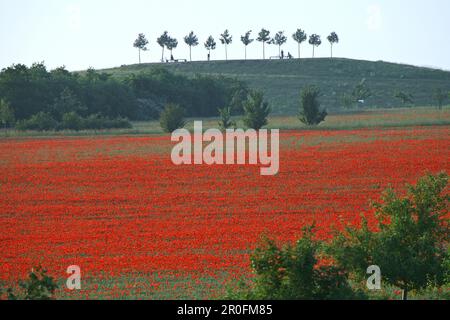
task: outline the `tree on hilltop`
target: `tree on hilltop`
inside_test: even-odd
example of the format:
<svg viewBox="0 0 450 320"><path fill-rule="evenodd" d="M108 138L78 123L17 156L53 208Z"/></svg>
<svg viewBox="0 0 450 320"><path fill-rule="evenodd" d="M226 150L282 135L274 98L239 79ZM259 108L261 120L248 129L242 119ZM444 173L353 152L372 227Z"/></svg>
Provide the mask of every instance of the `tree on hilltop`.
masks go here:
<svg viewBox="0 0 450 320"><path fill-rule="evenodd" d="M211 50L215 50L217 45L213 37L211 36L210 35L204 45L205 47L208 51L208 61L210 60L211 54Z"/></svg>
<svg viewBox="0 0 450 320"><path fill-rule="evenodd" d="M339 39L338 35L334 32L332 32L327 38L328 42L329 41L331 48L331 58L333 58L333 45L339 43Z"/></svg>
<svg viewBox="0 0 450 320"><path fill-rule="evenodd" d="M148 41L143 33L140 33L134 43L133 46L138 49L139 53L139 65L141 62L141 50L143 51L147 51L147 47L146 47L149 42Z"/></svg>
<svg viewBox="0 0 450 320"><path fill-rule="evenodd" d="M220 39L221 43L225 45L225 48L226 60L228 60L228 54L227 49L228 45L232 43L233 38L229 33L228 29L226 30L225 30L223 34L220 35Z"/></svg>
<svg viewBox="0 0 450 320"><path fill-rule="evenodd" d="M271 41L270 35L270 31L266 30L267 29L263 29L259 32L258 36L257 41L262 42L263 46L263 59L265 59L265 44L268 43L268 45Z"/></svg>
<svg viewBox="0 0 450 320"><path fill-rule="evenodd" d="M184 39L185 43L189 46L190 54L190 60L192 63L192 49L193 45L194 47L198 45L199 44L198 37L195 35L193 31L191 31L188 36L187 35Z"/></svg>
<svg viewBox="0 0 450 320"><path fill-rule="evenodd" d="M157 43L161 46L162 50L161 62L164 62L164 53L165 47L167 43L170 38L167 31L163 31L165 32L158 38L157 39Z"/></svg>
<svg viewBox="0 0 450 320"><path fill-rule="evenodd" d="M297 31L293 34L293 38L298 44L298 57L300 60L301 56L301 44L305 41L307 40L307 34L301 29L297 29Z"/></svg>
<svg viewBox="0 0 450 320"><path fill-rule="evenodd" d="M281 49L282 45L283 45L287 42L287 38L284 34L284 31L279 31L275 36L273 40L273 43L279 47L279 56L281 59Z"/></svg>
<svg viewBox="0 0 450 320"><path fill-rule="evenodd" d="M241 40L245 47L245 60L247 60L247 46L251 44L254 40L255 39L251 39L250 36L252 31L251 30L247 32L246 33L246 34L242 36L241 35Z"/></svg>

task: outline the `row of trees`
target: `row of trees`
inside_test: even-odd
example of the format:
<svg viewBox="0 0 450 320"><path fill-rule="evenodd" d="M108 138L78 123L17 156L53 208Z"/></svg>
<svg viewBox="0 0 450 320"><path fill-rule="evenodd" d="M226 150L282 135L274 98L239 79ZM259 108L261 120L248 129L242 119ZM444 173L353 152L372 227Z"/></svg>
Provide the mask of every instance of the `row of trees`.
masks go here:
<svg viewBox="0 0 450 320"><path fill-rule="evenodd" d="M442 109L444 104L447 100L448 99L450 99L450 91L448 92L447 92L441 88L435 88L432 94L432 98L440 110ZM412 93L401 91L397 91L393 94L395 98L399 99L404 106L410 106L414 104L414 97Z"/></svg>
<svg viewBox="0 0 450 320"><path fill-rule="evenodd" d="M231 105L235 114L242 113L241 97L246 96L248 90L246 85L240 81L223 77L203 76L188 77L171 73L164 68L156 68L144 73L129 76L122 80L115 79L111 75L90 69L83 73L70 73L64 67L48 71L43 63L36 63L29 68L24 65L15 65L0 71L0 122L3 127L10 127L20 123L20 128L66 128L66 123L79 123L81 128L89 128L97 124L103 123L99 129L121 123L125 125L124 121L110 122L114 119L146 120L157 119L165 105L170 102L180 104L186 111L186 116L211 117L218 115L217 107L225 105Z"/></svg>
<svg viewBox="0 0 450 320"><path fill-rule="evenodd" d="M250 129L259 130L268 124L268 117L271 112L269 104L264 98L264 94L260 91L254 90L250 90L247 95L242 98L241 102L243 113L243 122L246 127ZM324 121L328 114L326 110L323 110L320 106L319 99L321 95L319 88L314 86L307 86L300 93L299 115L299 120L303 123L309 126L315 126ZM167 104L160 117L160 123L161 127L165 132L170 133L185 126L185 110L179 105L171 103ZM220 116L219 125L222 130L232 128L236 128L236 123L233 119L233 106L228 106L218 110Z"/></svg>
<svg viewBox="0 0 450 320"><path fill-rule="evenodd" d="M263 29L258 33L257 39L251 38L252 31L250 30L240 37L245 49L245 59L247 59L247 47L256 40L262 43L263 59L266 59L265 44L272 44L278 46L279 52L278 58L284 58L282 51L282 46L288 41L288 37L286 36L284 31L279 31L271 38L269 30ZM178 45L178 39L171 37L166 30L161 36L157 38L156 42L162 49L161 61L164 62L164 55L165 49L169 50L171 54L171 60L173 60L173 51ZM139 63L141 63L141 51L147 51L149 42L144 34L140 33L134 43L134 47L138 49L139 53ZM298 43L298 58L301 58L301 44L308 40L308 36L304 30L298 29L292 36L293 40ZM197 47L200 43L198 38L192 30L184 39L185 44L189 46L190 58L192 62L192 47ZM228 47L233 41L233 37L227 28L220 36L219 39L224 46L226 60L228 60ZM308 43L313 47L313 58L315 55L315 48L319 47L322 43L321 36L316 34L310 34ZM217 43L212 35L207 38L204 44L205 49L208 51L208 60L210 59L211 51L216 49ZM331 57L333 57L333 46L339 42L339 36L333 31L327 38L330 44L331 50Z"/></svg>

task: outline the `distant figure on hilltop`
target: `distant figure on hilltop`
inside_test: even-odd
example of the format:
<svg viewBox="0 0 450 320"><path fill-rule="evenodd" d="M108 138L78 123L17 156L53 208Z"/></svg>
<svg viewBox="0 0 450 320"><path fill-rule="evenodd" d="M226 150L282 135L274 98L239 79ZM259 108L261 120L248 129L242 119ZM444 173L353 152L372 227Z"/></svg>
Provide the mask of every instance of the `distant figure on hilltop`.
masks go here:
<svg viewBox="0 0 450 320"><path fill-rule="evenodd" d="M285 51L281 50L281 57L279 58L284 59L284 52Z"/></svg>

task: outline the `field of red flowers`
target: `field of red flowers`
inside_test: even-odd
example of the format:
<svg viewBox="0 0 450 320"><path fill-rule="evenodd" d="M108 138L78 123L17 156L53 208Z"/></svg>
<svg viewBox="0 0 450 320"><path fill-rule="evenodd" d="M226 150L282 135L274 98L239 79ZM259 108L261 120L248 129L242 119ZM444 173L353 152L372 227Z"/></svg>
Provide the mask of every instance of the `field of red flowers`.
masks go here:
<svg viewBox="0 0 450 320"><path fill-rule="evenodd" d="M285 132L281 134L280 173L274 177L261 176L257 166L174 166L170 159L171 144L169 136L131 137L46 138L0 139L0 284L8 286L25 277L31 267L41 264L64 284L68 265L79 265L82 272L82 290L78 292L59 291L58 296L68 298L205 298L219 296L229 281L249 274L249 254L264 233L281 241L289 241L297 238L303 226L315 222L318 229L317 237L328 238L332 225L339 225L339 221L358 223L360 214L370 211L370 200L379 200L380 192L390 185L400 190L427 172L450 171L450 127L417 127L397 129L368 129L348 131L309 131Z"/></svg>

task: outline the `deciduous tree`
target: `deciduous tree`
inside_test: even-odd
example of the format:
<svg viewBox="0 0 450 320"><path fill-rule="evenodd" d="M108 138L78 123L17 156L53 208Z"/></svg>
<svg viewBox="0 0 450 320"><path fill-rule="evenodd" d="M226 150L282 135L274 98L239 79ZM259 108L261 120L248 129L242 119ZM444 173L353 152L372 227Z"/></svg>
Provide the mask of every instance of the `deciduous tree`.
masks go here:
<svg viewBox="0 0 450 320"><path fill-rule="evenodd" d="M167 43L170 38L167 31L163 31L165 32L158 38L157 39L157 43L161 46L162 50L161 62L164 62L164 51Z"/></svg>
<svg viewBox="0 0 450 320"><path fill-rule="evenodd" d="M339 43L339 39L338 35L334 32L332 32L327 38L328 42L329 41L331 49L331 58L333 58L333 48L334 44L335 44Z"/></svg>
<svg viewBox="0 0 450 320"><path fill-rule="evenodd" d="M144 34L142 33L140 33L134 43L134 47L138 49L139 53L139 65L141 62L141 50L143 51L147 51L147 44L149 43Z"/></svg>
<svg viewBox="0 0 450 320"><path fill-rule="evenodd" d="M205 47L208 51L208 61L210 60L211 52L211 50L215 50L217 45L213 37L211 36L210 35L204 45Z"/></svg>
<svg viewBox="0 0 450 320"><path fill-rule="evenodd" d="M301 57L301 44L305 41L307 40L307 34L301 29L297 29L297 31L293 34L293 38L298 44L298 54L299 60Z"/></svg>
<svg viewBox="0 0 450 320"><path fill-rule="evenodd" d="M312 45L313 49L313 59L315 56L315 48L320 46L322 43L321 38L320 36L316 34L312 34L309 39L309 44Z"/></svg>
<svg viewBox="0 0 450 320"><path fill-rule="evenodd" d="M188 36L187 35L184 39L185 43L189 46L190 54L190 61L192 61L192 49L193 45L194 47L198 45L199 44L198 37L193 33L195 32L191 31Z"/></svg>
<svg viewBox="0 0 450 320"><path fill-rule="evenodd" d="M258 36L257 41L262 42L263 46L263 59L265 59L265 45L266 43L270 43L271 41L270 35L270 31L266 30L267 29L263 29L259 32Z"/></svg>
<svg viewBox="0 0 450 320"><path fill-rule="evenodd" d="M287 38L284 34L284 31L279 31L279 32L275 34L275 36L273 40L273 43L277 45L279 48L279 56L281 59L281 47L287 42Z"/></svg>
<svg viewBox="0 0 450 320"><path fill-rule="evenodd" d="M220 35L220 40L223 45L224 43L225 48L226 60L228 60L228 50L227 52L228 45L232 43L233 38L229 33L228 29L226 30L225 30L223 34Z"/></svg>
<svg viewBox="0 0 450 320"><path fill-rule="evenodd" d="M246 34L242 36L241 35L241 40L245 47L245 60L247 60L247 46L251 44L254 40L255 39L251 39L250 36L252 31L251 30L247 32L246 33Z"/></svg>

